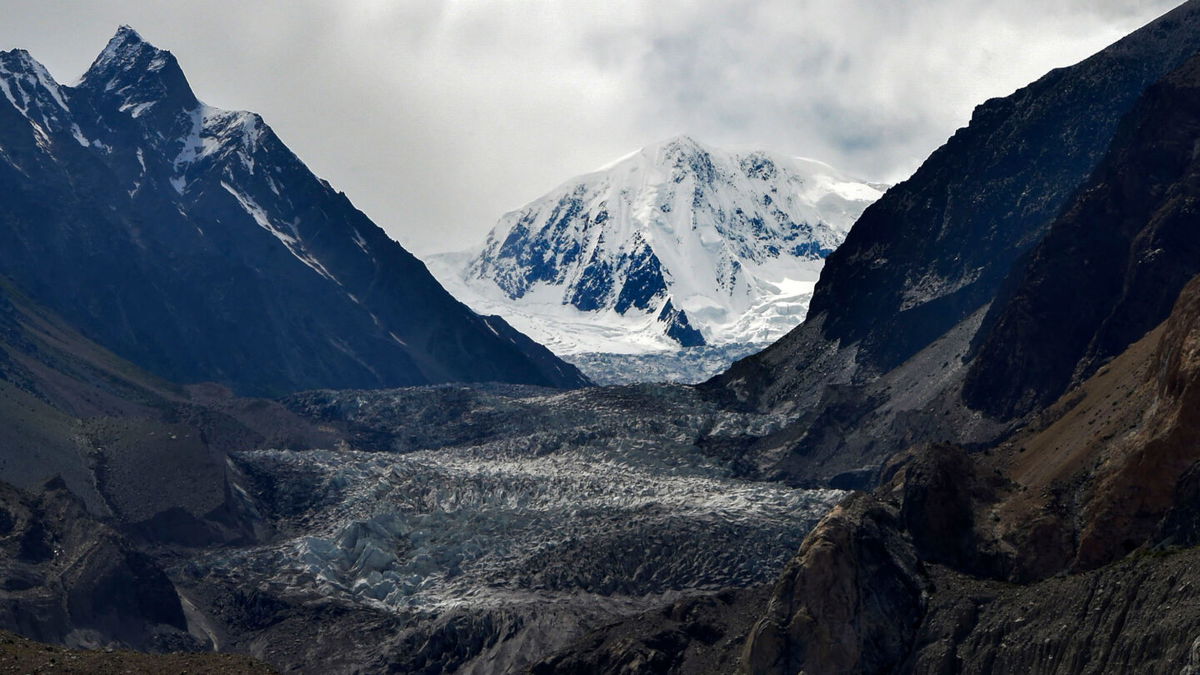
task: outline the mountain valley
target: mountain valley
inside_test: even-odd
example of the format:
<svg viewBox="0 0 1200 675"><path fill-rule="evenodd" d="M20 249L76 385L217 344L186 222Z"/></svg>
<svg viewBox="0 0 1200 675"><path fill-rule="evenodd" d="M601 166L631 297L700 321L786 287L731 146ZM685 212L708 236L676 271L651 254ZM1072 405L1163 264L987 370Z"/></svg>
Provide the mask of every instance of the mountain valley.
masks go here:
<svg viewBox="0 0 1200 675"><path fill-rule="evenodd" d="M0 208L0 632L0 658L44 666L40 654L131 668L346 673L1200 673L1200 258L1200 0L1191 0L1093 56L985 104L908 179L884 190L809 160L713 150L685 136L654 145L505 216L481 252L432 260L433 274L299 161L255 114L219 111L196 100L173 57L123 26L77 85L60 86L25 51L0 52L0 179L11 187ZM619 383L627 376L700 379L702 384ZM610 352L619 338L646 348Z"/></svg>

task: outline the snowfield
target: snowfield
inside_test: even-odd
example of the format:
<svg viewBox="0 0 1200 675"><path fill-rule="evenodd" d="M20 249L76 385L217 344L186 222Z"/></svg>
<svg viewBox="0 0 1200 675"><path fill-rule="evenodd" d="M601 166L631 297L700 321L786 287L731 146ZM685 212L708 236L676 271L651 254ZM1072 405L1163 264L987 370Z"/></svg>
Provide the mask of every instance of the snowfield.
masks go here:
<svg viewBox="0 0 1200 675"><path fill-rule="evenodd" d="M497 314L568 361L578 354L659 355L656 365L674 380L688 380L697 358L675 359L682 347L769 344L802 322L826 256L838 246L862 211L882 195L883 186L865 183L818 161L764 152L735 153L712 148L683 135L640 150L600 170L572 179L539 199L502 217L481 248L429 257L426 264L448 291L481 314ZM598 382L629 381L625 376L586 368L597 359L573 360Z"/></svg>

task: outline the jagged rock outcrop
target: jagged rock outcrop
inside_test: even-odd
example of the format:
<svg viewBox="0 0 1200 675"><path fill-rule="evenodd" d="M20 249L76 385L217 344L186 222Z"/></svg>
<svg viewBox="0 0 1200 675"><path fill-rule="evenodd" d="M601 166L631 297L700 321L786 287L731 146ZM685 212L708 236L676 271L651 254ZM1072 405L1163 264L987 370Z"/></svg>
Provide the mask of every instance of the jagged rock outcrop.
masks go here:
<svg viewBox="0 0 1200 675"><path fill-rule="evenodd" d="M925 610L925 582L917 555L899 527L899 515L894 508L864 496L855 496L834 509L812 532L773 590L763 618L754 626L744 648L742 670L757 673L833 672L885 672L907 653L909 640Z"/></svg>
<svg viewBox="0 0 1200 675"><path fill-rule="evenodd" d="M1192 644L1200 633L1200 606L1193 600L1200 585L1196 550L1175 548L1199 540L1195 515L1195 474L1200 462L1200 366L1200 277L1187 285L1168 320L1043 414L1040 422L997 448L970 456L949 446L926 447L894 462L886 483L870 496L857 496L842 505L816 527L774 590L767 612L750 634L741 668L752 673L817 672L983 673L1056 672L1178 672L1190 666Z"/></svg>
<svg viewBox="0 0 1200 675"><path fill-rule="evenodd" d="M135 550L119 533L94 519L61 480L52 480L36 495L26 494L0 482L0 627L37 639L76 646L96 647L116 643L145 649L201 646L187 634L187 624L179 597L165 573L149 557Z"/></svg>

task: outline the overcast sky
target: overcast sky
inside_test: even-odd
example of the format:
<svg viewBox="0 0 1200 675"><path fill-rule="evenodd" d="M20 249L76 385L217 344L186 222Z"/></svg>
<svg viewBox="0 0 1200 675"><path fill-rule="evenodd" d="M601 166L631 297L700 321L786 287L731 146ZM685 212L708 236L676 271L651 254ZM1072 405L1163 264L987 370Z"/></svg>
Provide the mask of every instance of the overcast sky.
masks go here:
<svg viewBox="0 0 1200 675"><path fill-rule="evenodd" d="M584 0L253 0L192 2L0 0L0 49L26 47L62 82L74 82L122 22L132 25L150 42L175 53L199 98L218 107L258 111L310 168L340 189L390 234L417 254L465 248L481 240L502 213L519 207L562 182L647 144L681 133L721 147L769 149L821 159L870 180L895 181L906 177L988 97L1006 95L1052 68L1078 61L1178 4L1175 0Z"/></svg>

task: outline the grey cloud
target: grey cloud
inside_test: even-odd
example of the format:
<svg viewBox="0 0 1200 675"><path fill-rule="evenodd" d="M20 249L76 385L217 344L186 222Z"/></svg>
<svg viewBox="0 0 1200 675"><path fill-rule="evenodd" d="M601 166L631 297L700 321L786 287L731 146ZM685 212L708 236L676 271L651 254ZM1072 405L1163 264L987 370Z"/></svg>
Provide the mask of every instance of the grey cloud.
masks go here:
<svg viewBox="0 0 1200 675"><path fill-rule="evenodd" d="M88 3L0 0L0 48L26 47L65 82L79 75L120 23L131 23L149 40L176 53L199 95L214 106L257 110L315 171L340 188L390 234L418 253L461 248L482 238L501 213L524 204L568 177L592 169L639 146L686 131L717 145L766 147L823 159L867 178L893 181L907 175L988 97L1007 94L1052 68L1076 61L1174 6L1173 0L1012 0L1002 3L980 0L652 0L488 2L484 0L304 0L258 2L152 3L130 0L94 0Z"/></svg>

